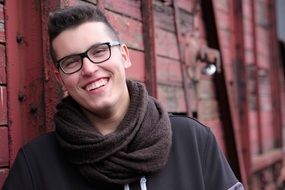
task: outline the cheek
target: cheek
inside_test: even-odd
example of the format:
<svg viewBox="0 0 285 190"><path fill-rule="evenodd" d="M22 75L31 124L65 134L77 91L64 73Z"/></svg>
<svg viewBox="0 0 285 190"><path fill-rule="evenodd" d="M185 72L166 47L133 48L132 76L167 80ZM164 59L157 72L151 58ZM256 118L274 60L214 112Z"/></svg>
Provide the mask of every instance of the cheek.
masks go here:
<svg viewBox="0 0 285 190"><path fill-rule="evenodd" d="M64 76L66 77L62 77L62 82L64 87L68 90L76 87L78 79L77 81L77 78L74 76Z"/></svg>

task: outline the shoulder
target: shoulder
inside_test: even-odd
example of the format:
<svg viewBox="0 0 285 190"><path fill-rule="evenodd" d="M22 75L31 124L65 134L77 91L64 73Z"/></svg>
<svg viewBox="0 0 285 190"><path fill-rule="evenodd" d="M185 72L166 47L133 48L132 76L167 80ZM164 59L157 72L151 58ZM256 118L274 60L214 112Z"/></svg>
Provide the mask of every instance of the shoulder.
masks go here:
<svg viewBox="0 0 285 190"><path fill-rule="evenodd" d="M57 156L57 148L55 134L51 132L38 137L21 147L19 151L7 178L4 185L4 189L37 189L35 183L42 174L43 168L49 169L54 166L54 161Z"/></svg>
<svg viewBox="0 0 285 190"><path fill-rule="evenodd" d="M43 134L39 136L32 140L28 143L23 146L22 149L26 150L27 149L37 149L50 148L56 146L56 137L54 132L50 132Z"/></svg>
<svg viewBox="0 0 285 190"><path fill-rule="evenodd" d="M50 132L39 136L23 146L21 149L22 152L26 158L26 159L34 161L39 162L42 160L47 161L51 159L55 159L60 151L57 143L56 136L54 132Z"/></svg>
<svg viewBox="0 0 285 190"><path fill-rule="evenodd" d="M194 119L184 116L182 116L170 115L170 118L172 130L172 138L173 148L180 151L181 147L187 147L188 152L189 150L189 155L193 155L193 152L195 152L201 156L205 156L209 148L210 144L215 143L215 138L209 127L206 126Z"/></svg>
<svg viewBox="0 0 285 190"><path fill-rule="evenodd" d="M184 116L170 115L169 117L170 119L173 132L174 136L175 134L180 135L187 135L189 138L189 135L196 138L196 140L206 140L206 138L209 138L212 134L209 128L198 121L192 118Z"/></svg>

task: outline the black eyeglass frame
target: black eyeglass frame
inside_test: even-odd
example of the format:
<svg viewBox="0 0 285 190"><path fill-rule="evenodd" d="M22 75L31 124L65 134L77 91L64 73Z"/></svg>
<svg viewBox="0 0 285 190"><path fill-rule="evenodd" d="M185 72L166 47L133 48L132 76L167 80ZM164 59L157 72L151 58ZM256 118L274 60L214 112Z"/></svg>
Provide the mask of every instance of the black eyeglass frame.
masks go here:
<svg viewBox="0 0 285 190"><path fill-rule="evenodd" d="M74 54L66 56L62 58L57 61L56 62L56 67L62 71L63 73L68 74L72 74L77 72L82 69L83 64L83 60L86 56L92 63L97 64L99 64L104 62L110 59L111 55L112 55L111 51L111 47L120 45L122 44L118 41L109 41L111 42L107 42L96 44L92 46L84 52L78 54ZM108 57L104 60L99 62L91 60L89 56L88 57L88 52L93 48L102 45L108 45L109 51L109 57ZM69 73L69 72L64 71L64 70L61 65L62 61L69 57L73 57L74 56L80 56L81 60L81 65L78 69L74 71Z"/></svg>

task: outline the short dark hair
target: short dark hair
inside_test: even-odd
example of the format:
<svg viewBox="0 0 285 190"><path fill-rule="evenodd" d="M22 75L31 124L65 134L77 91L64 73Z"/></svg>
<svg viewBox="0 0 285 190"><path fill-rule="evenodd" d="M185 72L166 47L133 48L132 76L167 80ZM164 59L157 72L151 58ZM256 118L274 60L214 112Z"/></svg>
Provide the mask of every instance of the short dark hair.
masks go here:
<svg viewBox="0 0 285 190"><path fill-rule="evenodd" d="M55 12L51 12L49 15L48 25L48 29L50 48L50 54L52 59L55 64L56 62L56 55L52 46L52 43L55 38L64 31L68 29L74 28L84 23L89 22L99 22L104 23L107 27L107 32L111 35L114 40L119 40L117 32L114 29L107 19L103 12L99 10L96 6L87 4L88 3L82 3L75 6L67 7L63 9L56 10Z"/></svg>

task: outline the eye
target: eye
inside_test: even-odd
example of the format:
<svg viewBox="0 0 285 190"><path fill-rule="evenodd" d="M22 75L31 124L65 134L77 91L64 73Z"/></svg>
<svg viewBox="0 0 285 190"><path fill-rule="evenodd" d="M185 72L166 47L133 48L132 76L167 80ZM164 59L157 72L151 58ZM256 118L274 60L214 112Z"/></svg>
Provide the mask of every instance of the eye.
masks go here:
<svg viewBox="0 0 285 190"><path fill-rule="evenodd" d="M63 69L68 69L76 67L81 64L81 57L79 56L72 56L74 57L69 57L63 60L60 64Z"/></svg>
<svg viewBox="0 0 285 190"><path fill-rule="evenodd" d="M104 45L106 44L102 45L92 48L88 51L88 56L94 57L98 57L105 56L106 54L109 50L109 49L108 45Z"/></svg>

